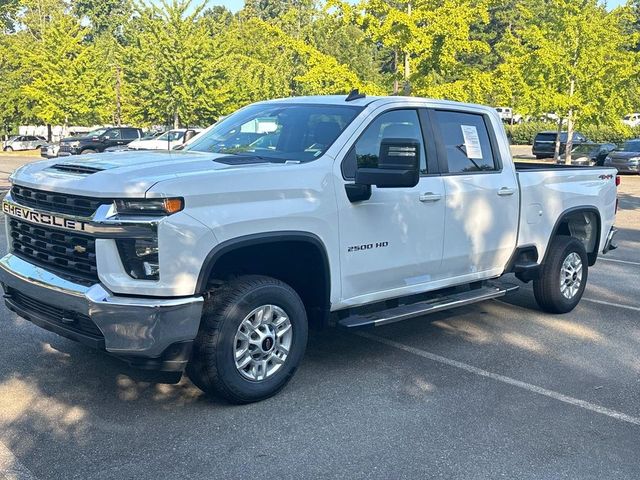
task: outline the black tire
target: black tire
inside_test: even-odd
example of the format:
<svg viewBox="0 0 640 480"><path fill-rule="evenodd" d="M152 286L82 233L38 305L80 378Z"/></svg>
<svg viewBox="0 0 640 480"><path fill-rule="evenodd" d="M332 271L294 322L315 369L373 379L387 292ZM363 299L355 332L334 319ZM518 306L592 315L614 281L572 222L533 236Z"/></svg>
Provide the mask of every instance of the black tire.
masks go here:
<svg viewBox="0 0 640 480"><path fill-rule="evenodd" d="M97 151L93 149L85 149L80 152L81 156L83 154L90 154L97 153Z"/></svg>
<svg viewBox="0 0 640 480"><path fill-rule="evenodd" d="M227 283L212 292L211 296L205 303L200 329L195 342L192 357L187 368L187 373L193 383L207 394L220 396L233 403L243 404L263 400L272 396L282 389L293 376L303 357L306 347L308 332L307 316L303 302L295 291L287 284L271 277L252 275L240 277ZM234 360L235 338L241 323L254 310L263 305L274 305L282 309L288 315L292 329L292 338L288 355L280 368L270 376L258 381L246 379L237 368Z"/></svg>
<svg viewBox="0 0 640 480"><path fill-rule="evenodd" d="M588 276L588 257L583 243L578 239L568 236L557 236L552 241L549 247L549 254L542 268L540 277L533 282L534 296L541 309L550 313L566 313L574 309L579 302L584 292ZM580 279L579 287L573 296L568 298L561 292L561 273L565 260L574 253L579 256L582 268L580 274L575 274L571 280Z"/></svg>
<svg viewBox="0 0 640 480"><path fill-rule="evenodd" d="M13 148L9 146L8 146L4 148L4 151L10 152L13 151Z"/></svg>

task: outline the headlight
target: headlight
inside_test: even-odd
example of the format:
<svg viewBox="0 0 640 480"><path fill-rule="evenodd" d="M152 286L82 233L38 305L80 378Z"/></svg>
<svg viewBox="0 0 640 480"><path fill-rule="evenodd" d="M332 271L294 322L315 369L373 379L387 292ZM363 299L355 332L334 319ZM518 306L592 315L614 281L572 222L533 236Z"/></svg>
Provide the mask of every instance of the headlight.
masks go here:
<svg viewBox="0 0 640 480"><path fill-rule="evenodd" d="M640 161L640 157L633 157L629 159L629 163L638 163Z"/></svg>
<svg viewBox="0 0 640 480"><path fill-rule="evenodd" d="M156 199L133 199L129 200L125 199L119 200L115 200L115 209L118 214L131 215L170 215L181 211L184 207L184 202L182 198L160 198Z"/></svg>
<svg viewBox="0 0 640 480"><path fill-rule="evenodd" d="M611 163L612 161L611 157L609 156L607 156L604 161L604 163Z"/></svg>
<svg viewBox="0 0 640 480"><path fill-rule="evenodd" d="M120 239L116 240L121 259L124 267L128 274L133 278L143 280L159 280L159 274L158 242L156 237L145 239Z"/></svg>
<svg viewBox="0 0 640 480"><path fill-rule="evenodd" d="M79 146L80 144L80 142L78 141L73 141L68 143L69 146L75 148Z"/></svg>

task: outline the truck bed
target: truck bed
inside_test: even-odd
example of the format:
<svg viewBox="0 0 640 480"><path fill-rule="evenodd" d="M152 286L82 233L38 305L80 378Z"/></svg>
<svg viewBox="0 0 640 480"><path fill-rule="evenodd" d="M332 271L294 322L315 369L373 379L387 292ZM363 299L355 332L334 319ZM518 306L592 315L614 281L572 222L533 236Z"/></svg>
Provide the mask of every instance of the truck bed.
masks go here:
<svg viewBox="0 0 640 480"><path fill-rule="evenodd" d="M520 162L514 161L515 167L517 172L524 171L535 171L552 170L552 171L573 169L586 170L600 169L604 167L595 166L591 167L589 166L569 165L552 163L544 162Z"/></svg>
<svg viewBox="0 0 640 480"><path fill-rule="evenodd" d="M607 167L587 167L525 162L516 164L516 172L521 193L521 209L519 227L518 246L535 245L541 260L545 255L549 239L558 222L568 212L580 210L588 210L600 212L601 222L598 239L599 251L604 247L606 235L609 231L614 221L617 190L615 180L617 170Z"/></svg>

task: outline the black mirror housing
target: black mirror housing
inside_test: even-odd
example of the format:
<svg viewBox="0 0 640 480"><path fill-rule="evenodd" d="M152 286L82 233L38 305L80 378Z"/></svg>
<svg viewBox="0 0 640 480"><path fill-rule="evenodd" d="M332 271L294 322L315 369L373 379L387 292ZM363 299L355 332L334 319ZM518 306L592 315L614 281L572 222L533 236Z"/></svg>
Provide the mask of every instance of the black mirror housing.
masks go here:
<svg viewBox="0 0 640 480"><path fill-rule="evenodd" d="M183 143L185 143L192 139L192 138L196 136L197 132L193 130L187 130L184 135L183 139Z"/></svg>
<svg viewBox="0 0 640 480"><path fill-rule="evenodd" d="M362 185L374 185L380 188L408 188L416 186L419 182L420 172L420 143L414 139L399 139L384 139L381 143L377 168L357 168L355 176L355 183Z"/></svg>

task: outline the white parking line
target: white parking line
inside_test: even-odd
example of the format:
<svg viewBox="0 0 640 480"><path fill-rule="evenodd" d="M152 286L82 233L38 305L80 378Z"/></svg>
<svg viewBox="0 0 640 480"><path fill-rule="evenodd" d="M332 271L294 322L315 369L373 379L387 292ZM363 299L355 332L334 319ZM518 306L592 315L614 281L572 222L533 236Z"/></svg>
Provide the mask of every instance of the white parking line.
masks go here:
<svg viewBox="0 0 640 480"><path fill-rule="evenodd" d="M5 480L36 480L36 477L21 463L18 460L8 448L0 441L0 479Z"/></svg>
<svg viewBox="0 0 640 480"><path fill-rule="evenodd" d="M354 332L355 335L431 360L435 362L447 365L477 375L507 384L575 406L597 413L601 414L620 421L640 426L640 418L625 414L605 407L572 397L531 384L485 370L466 363L440 356L427 351L412 347L366 332Z"/></svg>
<svg viewBox="0 0 640 480"><path fill-rule="evenodd" d="M602 257L598 257L598 259L603 261L619 263L633 265L640 266L640 262L629 261Z"/></svg>
<svg viewBox="0 0 640 480"><path fill-rule="evenodd" d="M634 306L615 303L602 300L598 300L589 298L584 298L583 296L582 300L594 303L626 309L634 311L640 311L640 307Z"/></svg>

